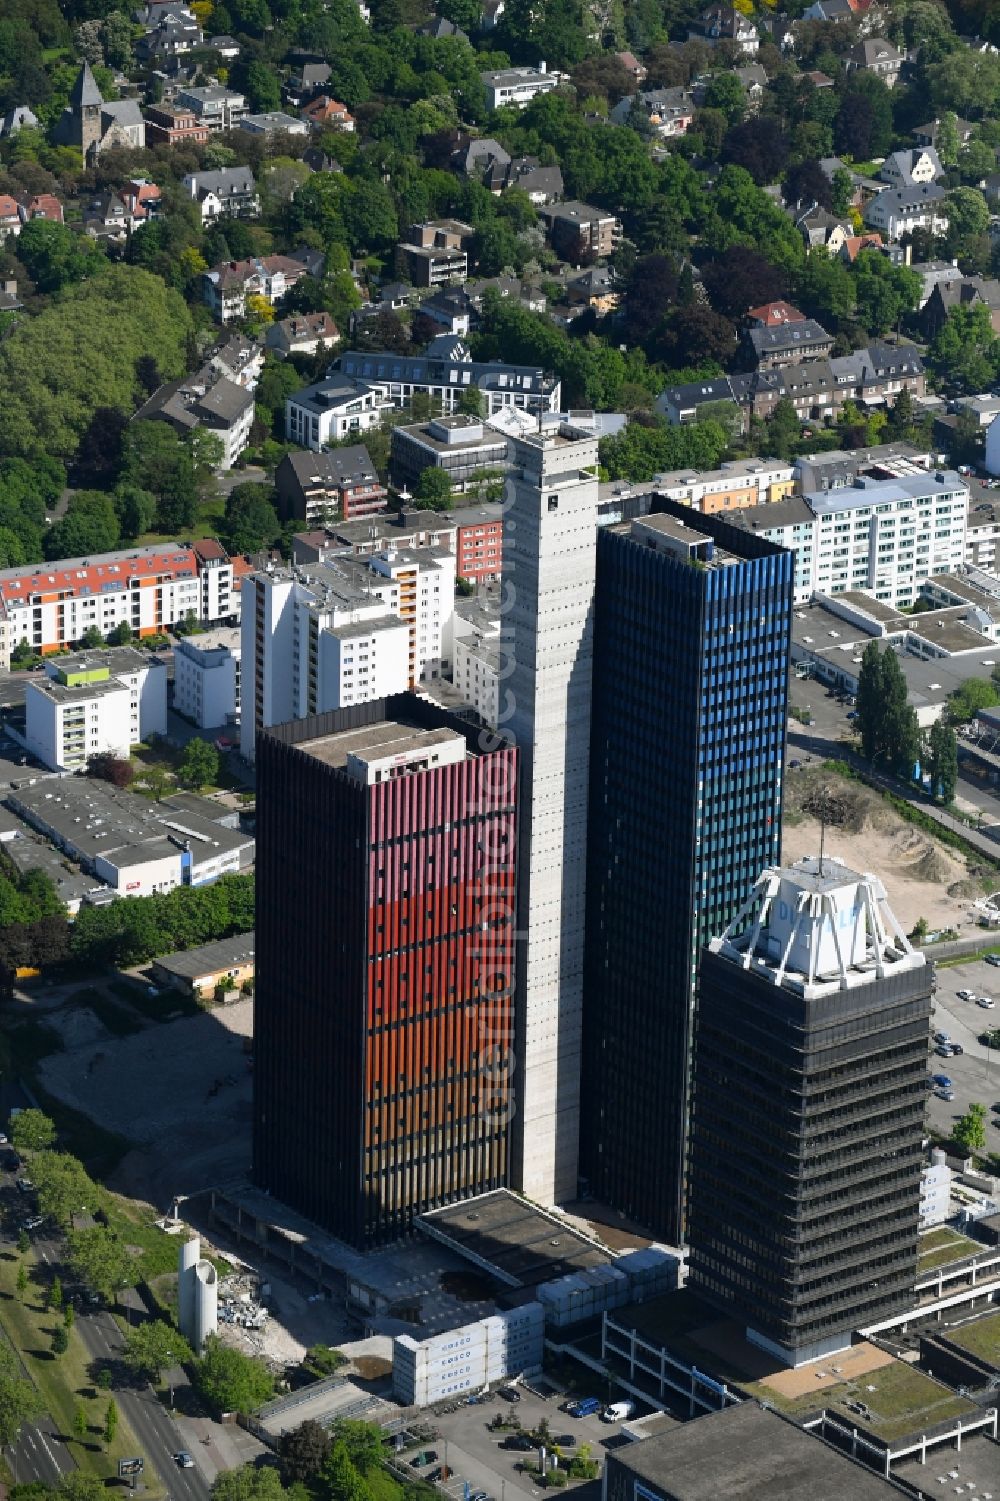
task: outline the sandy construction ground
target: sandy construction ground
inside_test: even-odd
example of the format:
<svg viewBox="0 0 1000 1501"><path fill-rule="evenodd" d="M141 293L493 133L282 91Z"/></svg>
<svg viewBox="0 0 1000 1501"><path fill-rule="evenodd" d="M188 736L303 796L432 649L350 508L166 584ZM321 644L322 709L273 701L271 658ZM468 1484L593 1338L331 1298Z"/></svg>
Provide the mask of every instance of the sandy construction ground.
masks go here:
<svg viewBox="0 0 1000 1501"><path fill-rule="evenodd" d="M978 870L966 858L903 820L870 789L817 769L790 773L786 785L786 818L783 834L782 859L785 864L820 851L820 825L817 819L801 810L801 803L811 792L828 786L846 802L843 823L826 829L825 850L859 872L872 872L884 882L891 908L906 933L923 917L932 931L953 928L966 933L972 928L971 902L984 893Z"/></svg>

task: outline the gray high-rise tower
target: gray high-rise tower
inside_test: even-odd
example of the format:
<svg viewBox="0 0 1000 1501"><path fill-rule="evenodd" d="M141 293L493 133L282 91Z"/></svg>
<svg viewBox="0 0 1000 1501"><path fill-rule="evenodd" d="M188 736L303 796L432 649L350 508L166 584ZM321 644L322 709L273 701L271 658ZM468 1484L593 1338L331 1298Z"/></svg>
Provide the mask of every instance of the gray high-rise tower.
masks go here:
<svg viewBox="0 0 1000 1501"><path fill-rule="evenodd" d="M511 730L522 755L521 816L516 983L516 1073L514 1081L514 1182L528 1197L547 1205L576 1196L578 1169L589 757L598 494L598 439L566 425L514 440L504 525L503 603L508 612L503 637L508 660L501 663L501 728Z"/></svg>
<svg viewBox="0 0 1000 1501"><path fill-rule="evenodd" d="M764 871L750 900L721 939L713 940L700 963L689 1196L690 1286L746 1325L748 1338L794 1365L849 1345L856 1329L912 1305L916 1277L921 1165L932 981L925 955L912 949L890 911L881 882L828 856Z"/></svg>

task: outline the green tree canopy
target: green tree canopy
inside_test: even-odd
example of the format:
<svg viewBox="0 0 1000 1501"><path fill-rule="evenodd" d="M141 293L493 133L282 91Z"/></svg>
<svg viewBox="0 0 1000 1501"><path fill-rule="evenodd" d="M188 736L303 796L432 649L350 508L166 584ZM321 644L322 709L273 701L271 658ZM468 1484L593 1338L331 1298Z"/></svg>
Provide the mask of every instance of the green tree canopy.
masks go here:
<svg viewBox="0 0 1000 1501"><path fill-rule="evenodd" d="M152 1382L157 1381L164 1370L173 1365L188 1361L193 1357L190 1346L180 1333L171 1325L161 1320L150 1320L130 1330L126 1338L124 1357L127 1367L139 1377Z"/></svg>
<svg viewBox="0 0 1000 1501"><path fill-rule="evenodd" d="M237 1469L219 1472L212 1486L212 1501L281 1501L286 1494L278 1471L272 1466L259 1467L245 1463Z"/></svg>
<svg viewBox="0 0 1000 1501"><path fill-rule="evenodd" d="M253 552L273 543L278 538L281 528L274 502L275 492L272 485L248 482L233 487L226 500L224 526L225 542L231 554Z"/></svg>
<svg viewBox="0 0 1000 1501"><path fill-rule="evenodd" d="M96 241L66 225L42 218L34 218L25 223L17 240L17 253L41 293L53 293L87 278L107 271L109 263Z"/></svg>
<svg viewBox="0 0 1000 1501"><path fill-rule="evenodd" d="M930 728L927 739L928 753L927 769L929 773L933 792L946 803L950 803L955 795L958 773L957 738L953 727L940 717Z"/></svg>
<svg viewBox="0 0 1000 1501"><path fill-rule="evenodd" d="M178 773L181 783L194 791L217 780L220 760L219 753L215 746L201 737L195 737L185 745Z"/></svg>
<svg viewBox="0 0 1000 1501"><path fill-rule="evenodd" d="M131 266L114 266L101 276L60 293L50 306L30 319L18 322L0 345L0 454L36 459L40 456L72 457L97 406L118 406L129 411L140 389L135 364L144 354L154 358L165 380L182 375L193 321L181 297L151 273Z"/></svg>
<svg viewBox="0 0 1000 1501"><path fill-rule="evenodd" d="M37 1108L32 1107L23 1110L13 1121L11 1127L11 1140L18 1152L39 1152L50 1148L56 1140L56 1128L52 1119Z"/></svg>
<svg viewBox="0 0 1000 1501"><path fill-rule="evenodd" d="M121 1289L135 1285L138 1275L137 1264L124 1242L112 1231L104 1226L99 1225L68 1233L69 1261L75 1275L89 1288L108 1300L113 1299Z"/></svg>
<svg viewBox="0 0 1000 1501"><path fill-rule="evenodd" d="M205 1353L194 1367L195 1384L200 1394L216 1413L226 1412L249 1414L272 1396L274 1385L270 1371L262 1361L221 1344L216 1336L210 1336L206 1343ZM219 1501L242 1501L242 1497L224 1492ZM272 1472L277 1483L277 1472ZM232 1476L241 1472L228 1472Z"/></svg>
<svg viewBox="0 0 1000 1501"><path fill-rule="evenodd" d="M985 1105L972 1101L968 1110L956 1123L953 1133L954 1140L970 1153L981 1152L985 1149L987 1141L987 1113Z"/></svg>
<svg viewBox="0 0 1000 1501"><path fill-rule="evenodd" d="M972 720L981 709L990 708L1000 704L1000 691L991 679L971 678L961 683L948 697L948 717L953 724L966 723Z"/></svg>
<svg viewBox="0 0 1000 1501"><path fill-rule="evenodd" d="M81 491L72 497L65 513L47 532L44 539L45 556L54 560L86 556L112 551L118 546L121 537L119 521L113 498L107 494L96 491Z"/></svg>

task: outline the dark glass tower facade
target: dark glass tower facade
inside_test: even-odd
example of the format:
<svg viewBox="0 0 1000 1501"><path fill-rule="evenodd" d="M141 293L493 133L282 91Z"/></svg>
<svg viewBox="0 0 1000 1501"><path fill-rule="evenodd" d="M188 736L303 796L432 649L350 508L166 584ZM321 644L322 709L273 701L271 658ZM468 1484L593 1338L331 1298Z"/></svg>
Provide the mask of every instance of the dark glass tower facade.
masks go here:
<svg viewBox="0 0 1000 1501"><path fill-rule="evenodd" d="M254 1171L256 1183L352 1245L364 1248L396 1239L427 1209L507 1184L513 1062L513 974L518 752L508 748L480 750L478 731L413 695L405 694L269 729L257 741L258 789L254 1135Z"/></svg>
<svg viewBox="0 0 1000 1501"><path fill-rule="evenodd" d="M827 858L764 873L744 917L702 956L697 1020L690 1181L690 1286L746 1324L748 1336L793 1364L845 1347L856 1329L911 1305L914 1296L931 996L931 967L909 945L889 911L881 883Z"/></svg>
<svg viewBox="0 0 1000 1501"><path fill-rule="evenodd" d="M588 853L582 1170L596 1196L675 1244L683 1238L692 1033L697 953L710 936L723 930L749 894L761 869L779 856L793 558L789 552L725 523L656 496L650 516L603 530L598 537Z"/></svg>

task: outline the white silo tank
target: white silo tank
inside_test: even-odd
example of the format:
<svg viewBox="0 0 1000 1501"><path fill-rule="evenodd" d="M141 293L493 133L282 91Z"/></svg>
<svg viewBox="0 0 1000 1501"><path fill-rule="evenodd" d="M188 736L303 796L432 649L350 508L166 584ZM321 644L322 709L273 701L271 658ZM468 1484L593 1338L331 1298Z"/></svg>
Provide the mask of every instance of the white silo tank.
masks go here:
<svg viewBox="0 0 1000 1501"><path fill-rule="evenodd" d="M194 1292L194 1326L191 1342L195 1350L200 1353L208 1336L218 1333L218 1278L216 1269L210 1261L201 1258L193 1269L192 1281Z"/></svg>
<svg viewBox="0 0 1000 1501"><path fill-rule="evenodd" d="M179 1254L178 1279L178 1323L181 1332L189 1342L193 1342L195 1323L195 1269L200 1259L200 1237L196 1236L182 1243Z"/></svg>

